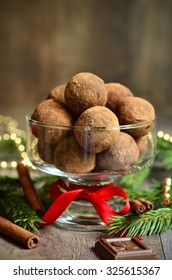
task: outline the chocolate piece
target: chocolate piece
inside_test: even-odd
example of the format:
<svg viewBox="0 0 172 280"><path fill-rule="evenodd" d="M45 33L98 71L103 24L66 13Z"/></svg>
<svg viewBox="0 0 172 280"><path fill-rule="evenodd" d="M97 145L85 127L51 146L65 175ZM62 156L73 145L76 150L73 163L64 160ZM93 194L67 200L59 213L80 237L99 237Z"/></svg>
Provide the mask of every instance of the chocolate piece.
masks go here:
<svg viewBox="0 0 172 280"><path fill-rule="evenodd" d="M122 237L118 238L103 238L99 240L95 243L95 249L98 254L104 259L111 260L144 260L148 259L150 260L157 259L157 257L151 249L146 246L143 242L139 240L135 237Z"/></svg>

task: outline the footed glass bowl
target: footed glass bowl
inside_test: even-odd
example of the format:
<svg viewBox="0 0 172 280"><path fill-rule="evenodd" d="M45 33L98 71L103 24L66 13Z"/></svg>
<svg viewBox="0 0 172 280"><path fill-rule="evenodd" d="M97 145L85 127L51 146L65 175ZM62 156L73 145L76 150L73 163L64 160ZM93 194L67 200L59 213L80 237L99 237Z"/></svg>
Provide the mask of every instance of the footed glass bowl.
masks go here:
<svg viewBox="0 0 172 280"><path fill-rule="evenodd" d="M31 119L30 114L26 116L27 130L27 153L30 160L35 167L45 173L52 174L61 179L65 181L70 189L70 184L74 184L77 189L83 188L91 190L93 188L102 188L110 184L114 183L117 177L132 174L140 171L151 165L155 157L156 141L155 120L137 124L123 125L119 127L113 127L109 128L103 127L88 127L84 126L80 127L70 126L56 126L42 123ZM83 231L104 229L105 225L90 202L84 199L75 199L55 222L58 226L69 229L84 230ZM112 198L109 203L114 207Z"/></svg>

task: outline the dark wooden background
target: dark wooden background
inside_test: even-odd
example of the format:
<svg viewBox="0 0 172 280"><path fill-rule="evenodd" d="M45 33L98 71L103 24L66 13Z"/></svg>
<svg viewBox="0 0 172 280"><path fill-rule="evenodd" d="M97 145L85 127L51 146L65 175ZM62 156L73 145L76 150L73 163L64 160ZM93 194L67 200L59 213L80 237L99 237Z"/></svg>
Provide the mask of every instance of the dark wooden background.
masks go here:
<svg viewBox="0 0 172 280"><path fill-rule="evenodd" d="M65 83L75 74L81 71L93 72L103 78L106 82L115 81L126 84L136 95L148 99L155 107L157 114L159 126L164 125L172 118L172 112L171 108L172 98L172 61L171 57L172 35L172 0L89 0L85 1L79 0L0 0L0 114L10 115L18 120L21 127L25 127L25 113L31 110L46 97L50 89L58 84Z"/></svg>

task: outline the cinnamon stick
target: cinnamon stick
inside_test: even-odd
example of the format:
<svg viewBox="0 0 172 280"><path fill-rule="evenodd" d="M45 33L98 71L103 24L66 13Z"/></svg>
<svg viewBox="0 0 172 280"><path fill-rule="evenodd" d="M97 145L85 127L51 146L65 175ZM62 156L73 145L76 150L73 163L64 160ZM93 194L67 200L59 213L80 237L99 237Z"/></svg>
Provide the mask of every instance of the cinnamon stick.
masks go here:
<svg viewBox="0 0 172 280"><path fill-rule="evenodd" d="M149 201L142 198L137 199L140 201L138 202L140 202L145 206L148 211L153 209L154 207L154 205Z"/></svg>
<svg viewBox="0 0 172 280"><path fill-rule="evenodd" d="M132 200L131 202L130 200L130 205L131 209L135 211L135 212L139 214L143 214L146 210L146 207L138 200Z"/></svg>
<svg viewBox="0 0 172 280"><path fill-rule="evenodd" d="M24 229L8 220L0 216L0 233L1 233L9 238L14 240L23 245L27 248L31 249L35 248L39 245L40 241L40 238L36 235Z"/></svg>
<svg viewBox="0 0 172 280"><path fill-rule="evenodd" d="M42 217L45 212L45 211L40 200L38 195L35 189L31 180L30 175L28 169L25 165L20 162L20 163L17 164L17 169L19 177L20 182L24 193L30 207L35 211L38 216Z"/></svg>

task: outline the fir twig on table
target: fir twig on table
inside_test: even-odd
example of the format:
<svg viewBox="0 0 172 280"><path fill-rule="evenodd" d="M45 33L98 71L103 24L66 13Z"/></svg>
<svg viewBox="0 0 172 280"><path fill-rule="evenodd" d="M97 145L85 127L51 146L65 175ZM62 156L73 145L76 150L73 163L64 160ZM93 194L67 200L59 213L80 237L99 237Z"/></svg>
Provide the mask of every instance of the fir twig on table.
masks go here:
<svg viewBox="0 0 172 280"><path fill-rule="evenodd" d="M112 217L113 221L109 223L108 228L110 234L117 234L119 231L121 236L125 235L128 236L138 236L142 237L148 235L148 236L152 234L160 234L172 228L172 208L160 208L156 210L152 210L142 215L138 215L118 216Z"/></svg>
<svg viewBox="0 0 172 280"><path fill-rule="evenodd" d="M34 210L33 211L27 203L24 197L16 195L14 196L15 195L11 196L7 195L0 200L0 204L5 216L14 223L20 226L25 229L30 230L38 231L39 228L38 223L41 223L42 221L36 214Z"/></svg>

